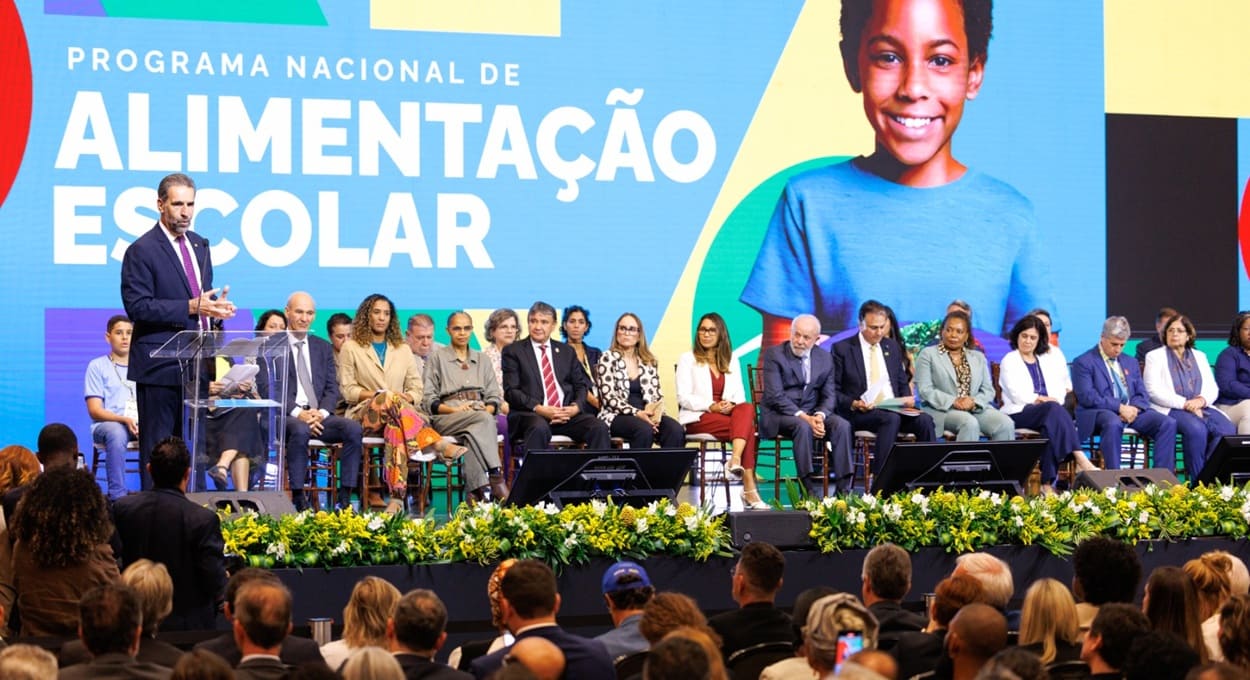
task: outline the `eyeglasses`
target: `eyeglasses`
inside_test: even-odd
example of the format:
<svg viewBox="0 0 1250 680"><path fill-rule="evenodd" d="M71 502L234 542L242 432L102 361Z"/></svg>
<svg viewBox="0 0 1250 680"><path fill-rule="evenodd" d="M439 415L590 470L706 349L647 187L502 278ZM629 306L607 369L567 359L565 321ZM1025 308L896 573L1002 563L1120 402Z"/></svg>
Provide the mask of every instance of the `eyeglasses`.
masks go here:
<svg viewBox="0 0 1250 680"><path fill-rule="evenodd" d="M617 327L618 332L631 334L634 333L638 333L640 329L636 326L627 326L621 325Z"/></svg>
<svg viewBox="0 0 1250 680"><path fill-rule="evenodd" d="M700 334L714 334L718 332L718 329L714 327L701 327L697 329Z"/></svg>
<svg viewBox="0 0 1250 680"><path fill-rule="evenodd" d="M452 332L472 332L473 328L472 324L467 326L453 326L448 329Z"/></svg>

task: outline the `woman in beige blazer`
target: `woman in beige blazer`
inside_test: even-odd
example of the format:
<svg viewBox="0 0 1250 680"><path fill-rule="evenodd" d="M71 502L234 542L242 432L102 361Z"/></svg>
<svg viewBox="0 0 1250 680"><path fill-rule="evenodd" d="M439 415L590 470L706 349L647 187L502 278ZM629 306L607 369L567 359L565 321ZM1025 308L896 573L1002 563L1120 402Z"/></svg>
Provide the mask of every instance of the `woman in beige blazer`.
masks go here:
<svg viewBox="0 0 1250 680"><path fill-rule="evenodd" d="M392 496L385 510L393 515L403 509L409 459L421 452L436 453L448 461L461 457L468 449L445 441L416 409L422 400L422 376L411 350L403 341L393 303L387 297L375 293L364 299L355 314L351 341L344 343L339 357L339 379L342 397L348 405L347 416L361 422L365 436L381 436L384 440L384 477Z"/></svg>

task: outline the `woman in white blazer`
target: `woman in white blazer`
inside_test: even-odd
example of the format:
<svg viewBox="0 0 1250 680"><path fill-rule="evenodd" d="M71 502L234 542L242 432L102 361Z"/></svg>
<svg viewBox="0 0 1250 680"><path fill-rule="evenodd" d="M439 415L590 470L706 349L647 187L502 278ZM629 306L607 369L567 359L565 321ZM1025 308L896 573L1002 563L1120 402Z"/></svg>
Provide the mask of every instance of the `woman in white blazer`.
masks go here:
<svg viewBox="0 0 1250 680"><path fill-rule="evenodd" d="M1049 333L1044 322L1038 316L1028 315L1019 320L1011 330L1009 336L1013 351L1003 357L1000 367L999 384L1002 400L1002 411L1011 417L1016 427L1037 430L1049 441L1040 463L1043 485L1051 486L1055 483L1059 464L1069 456L1073 456L1081 470L1095 469L1082 451L1074 420L1063 406L1064 397L1072 388L1066 360L1061 351L1049 345Z"/></svg>
<svg viewBox="0 0 1250 680"><path fill-rule="evenodd" d="M1153 408L1175 420L1181 438L1185 471L1191 481L1198 476L1207 459L1223 436L1234 434L1235 429L1231 421L1213 405L1218 393L1218 387L1205 354L1194 348L1196 332L1191 321L1185 315L1175 315L1165 322L1162 333L1164 345L1147 353L1143 379ZM1174 468L1174 459L1164 453L1163 460L1156 459L1154 464ZM1167 452L1167 446L1159 446L1159 451Z"/></svg>
<svg viewBox="0 0 1250 680"><path fill-rule="evenodd" d="M746 509L769 509L759 495L754 472L756 463L754 406L746 400L739 363L733 357L733 347L725 322L718 313L703 314L697 325L692 351L681 354L676 367L676 386L679 409L678 419L689 434L709 434L724 442L732 442L732 454L725 471L743 482L742 503Z"/></svg>

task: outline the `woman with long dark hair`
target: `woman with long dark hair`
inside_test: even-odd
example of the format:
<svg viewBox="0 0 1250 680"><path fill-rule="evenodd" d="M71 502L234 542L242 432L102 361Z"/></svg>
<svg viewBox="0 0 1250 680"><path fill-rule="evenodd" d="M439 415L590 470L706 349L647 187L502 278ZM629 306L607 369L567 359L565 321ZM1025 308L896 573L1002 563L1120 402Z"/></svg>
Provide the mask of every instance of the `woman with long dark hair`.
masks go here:
<svg viewBox="0 0 1250 680"><path fill-rule="evenodd" d="M1208 654L1202 635L1198 593L1192 580L1181 567L1163 566L1152 571L1146 584L1142 605L1143 610L1155 631L1170 633L1185 641L1200 657L1200 663L1208 662Z"/></svg>

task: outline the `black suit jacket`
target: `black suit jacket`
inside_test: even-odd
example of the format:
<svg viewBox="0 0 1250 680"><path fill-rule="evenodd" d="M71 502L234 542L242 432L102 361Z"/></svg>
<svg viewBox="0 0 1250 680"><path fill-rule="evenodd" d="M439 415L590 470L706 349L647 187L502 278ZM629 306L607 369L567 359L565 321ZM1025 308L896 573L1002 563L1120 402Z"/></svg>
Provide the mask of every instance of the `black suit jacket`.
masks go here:
<svg viewBox="0 0 1250 680"><path fill-rule="evenodd" d="M121 498L113 506L113 519L122 545L121 560L123 568L143 557L164 564L168 570L174 585L173 609L166 627L171 630L194 629L212 629L217 608L226 584L225 561L219 520L215 512L191 502L179 489L158 488Z"/></svg>
<svg viewBox="0 0 1250 680"><path fill-rule="evenodd" d="M816 346L811 349L809 372L810 380L805 383L803 375L802 359L793 354L789 341L765 350L762 362L764 387L763 406L761 411L760 436L765 439L776 437L778 430L777 416L792 416L799 410L809 414L820 412L830 416L835 412L837 388L834 375L833 359L828 352Z"/></svg>
<svg viewBox="0 0 1250 680"><path fill-rule="evenodd" d="M941 668L937 675L941 677L949 677L949 661L944 652L944 643L946 630L942 629L933 633L917 632L901 633L894 647L889 651L898 664L898 678L908 678L917 674Z"/></svg>
<svg viewBox="0 0 1250 680"><path fill-rule="evenodd" d="M526 337L504 348L501 359L505 398L512 410L533 412L536 407L545 403L545 389L541 369L530 340ZM589 388L589 379L577 361L575 352L566 344L550 339L550 349L552 366L555 377L563 393L563 406L577 404L581 413L588 413L586 398Z"/></svg>
<svg viewBox="0 0 1250 680"><path fill-rule="evenodd" d="M136 661L172 669L183 654L182 650L166 642L144 635L140 640L140 647L135 657ZM74 639L66 642L61 648L58 655L58 665L63 668L79 664L90 663L92 656L80 639Z"/></svg>
<svg viewBox="0 0 1250 680"><path fill-rule="evenodd" d="M239 680L282 680L288 676L292 668L283 662L268 658L252 658L247 661L239 663L235 668L235 677Z"/></svg>
<svg viewBox="0 0 1250 680"><path fill-rule="evenodd" d="M859 400L869 386L865 371L863 350L860 344L860 334L856 334L837 343L833 347L834 371L835 381L838 386L836 396L838 414L848 418L852 413L851 405L853 401ZM891 388L896 397L905 397L911 395L905 367L903 363L903 351L893 339L885 337L880 340L880 346Z"/></svg>
<svg viewBox="0 0 1250 680"><path fill-rule="evenodd" d="M907 610L898 603L890 601L878 601L867 608L878 621L878 649L888 650L894 647L903 633L914 632L920 632L927 624L927 619L921 614Z"/></svg>
<svg viewBox="0 0 1250 680"><path fill-rule="evenodd" d="M298 666L305 663L314 662L326 663L316 642L310 639L296 636L288 636L283 640L279 655L283 663L290 666ZM195 644L194 649L203 649L216 654L225 660L232 667L238 666L243 657L231 633L228 632L218 637Z"/></svg>
<svg viewBox="0 0 1250 680"><path fill-rule="evenodd" d="M193 298L179 252L169 241L163 227L158 223L126 249L121 268L121 297L127 314L134 326L128 372L128 378L137 382L158 385L180 385L180 368L177 360L150 358L150 352L160 347L178 332L197 329L198 317L188 314L188 301ZM186 234L189 248L199 267L201 292L212 289L213 273L208 240L188 230Z"/></svg>
<svg viewBox="0 0 1250 680"><path fill-rule="evenodd" d="M171 669L139 661L122 653L102 655L86 663L60 669L57 678L64 680L162 680L170 677Z"/></svg>
<svg viewBox="0 0 1250 680"><path fill-rule="evenodd" d="M407 653L396 653L394 655L404 672L406 680L472 680L473 676L464 672L415 654Z"/></svg>
<svg viewBox="0 0 1250 680"><path fill-rule="evenodd" d="M517 640L529 637L541 637L550 641L562 650L565 656L566 664L565 671L562 677L570 680L593 679L604 678L609 680L615 677L613 662L602 642L568 633L558 626L545 626L526 631L517 636ZM501 667L503 658L511 648L503 648L493 653L474 660L470 666L472 675L480 680L489 676Z"/></svg>
<svg viewBox="0 0 1250 680"><path fill-rule="evenodd" d="M722 637L722 653L726 659L735 652L753 645L771 642L783 642L793 644L795 635L791 617L771 603L752 603L735 610L719 614L709 619L707 624Z"/></svg>

